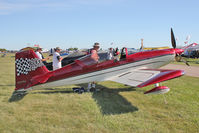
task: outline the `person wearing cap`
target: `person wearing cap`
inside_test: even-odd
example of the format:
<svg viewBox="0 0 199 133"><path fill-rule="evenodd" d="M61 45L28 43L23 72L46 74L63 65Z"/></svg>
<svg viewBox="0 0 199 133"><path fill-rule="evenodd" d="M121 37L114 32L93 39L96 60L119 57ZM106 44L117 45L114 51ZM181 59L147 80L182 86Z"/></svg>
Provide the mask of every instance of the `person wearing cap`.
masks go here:
<svg viewBox="0 0 199 133"><path fill-rule="evenodd" d="M91 58L97 62L98 62L99 58L97 51L98 51L100 46L99 47L99 43L94 43L93 48L93 50L92 48L90 55L91 53Z"/></svg>
<svg viewBox="0 0 199 133"><path fill-rule="evenodd" d="M49 60L49 57L45 58L44 57L42 53L42 48L40 47L38 47L35 52L38 57L44 64L45 65L48 63L45 61Z"/></svg>
<svg viewBox="0 0 199 133"><path fill-rule="evenodd" d="M53 70L55 70L61 68L62 66L61 62L63 59L60 55L61 49L58 47L57 46L54 50L55 52L53 54Z"/></svg>
<svg viewBox="0 0 199 133"><path fill-rule="evenodd" d="M99 43L95 42L97 43L94 43L93 47L90 51L89 54L91 54L91 58L96 62L98 63L99 59L98 53L97 53L99 49L100 45L99 47ZM96 91L95 87L95 85L96 87L95 82L91 82L93 83L88 83L88 87L87 90L88 92L92 91Z"/></svg>

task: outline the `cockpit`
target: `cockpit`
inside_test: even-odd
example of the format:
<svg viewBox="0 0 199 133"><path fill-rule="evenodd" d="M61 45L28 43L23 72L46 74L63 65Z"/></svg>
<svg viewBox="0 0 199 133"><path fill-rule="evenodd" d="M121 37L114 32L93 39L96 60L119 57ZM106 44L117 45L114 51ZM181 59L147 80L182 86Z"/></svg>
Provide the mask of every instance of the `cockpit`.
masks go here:
<svg viewBox="0 0 199 133"><path fill-rule="evenodd" d="M81 67L93 65L95 64L104 62L109 60L113 60L117 61L126 59L129 55L136 54L134 53L140 52L140 50L132 48L124 48L126 47L122 48L120 55L118 51L117 55L115 51L113 51L112 55L113 53L113 58L110 59L108 56L109 56L109 52L102 51L98 52L99 59L98 60L98 61L95 60L91 58L91 55L87 55L85 54L77 56L71 56L65 57L62 61L62 67L63 67L72 63L76 63L81 66L83 66ZM48 63L47 62L46 67L49 69L47 70L52 70L52 62Z"/></svg>
<svg viewBox="0 0 199 133"><path fill-rule="evenodd" d="M80 65L83 65L81 62L84 62L84 65L91 65L98 63L103 62L107 60L107 52L99 52L98 55L99 56L99 60L97 62L92 59L91 56L91 55L82 54L80 55L78 54L66 57L62 60L62 67L63 67L70 64L75 62L76 63ZM48 70L51 70L49 71L53 70L52 66L52 62L48 62L50 63L45 64Z"/></svg>
<svg viewBox="0 0 199 133"><path fill-rule="evenodd" d="M100 59L96 60L94 58L93 59L91 55L87 55L75 60L74 62L75 62L79 65L83 67L86 66L94 65L95 64L104 62L108 60L107 56L108 58L108 56L107 52L101 52L99 53L98 54L99 58Z"/></svg>
<svg viewBox="0 0 199 133"><path fill-rule="evenodd" d="M123 47L121 51L121 55L120 59L125 59L130 55L134 54L141 51L140 49L130 48Z"/></svg>

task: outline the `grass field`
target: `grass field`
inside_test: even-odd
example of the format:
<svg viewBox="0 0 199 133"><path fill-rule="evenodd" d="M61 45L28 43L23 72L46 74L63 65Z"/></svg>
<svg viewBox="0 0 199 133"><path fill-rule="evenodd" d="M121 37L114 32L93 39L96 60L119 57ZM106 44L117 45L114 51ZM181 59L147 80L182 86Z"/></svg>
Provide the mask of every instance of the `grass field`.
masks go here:
<svg viewBox="0 0 199 133"><path fill-rule="evenodd" d="M194 66L199 66L199 59L187 58L183 57L181 57L189 63L189 65ZM185 65L185 63L181 61L179 62L173 61L172 64L174 64Z"/></svg>
<svg viewBox="0 0 199 133"><path fill-rule="evenodd" d="M102 91L94 93L90 93L76 94L72 92L72 86L68 86L56 88L51 88L44 90L33 91L23 97L17 99L11 96L15 86L14 61L14 55L9 55L4 58L0 58L0 133L78 133L94 133L92 132L101 133L138 133L142 132L151 133L165 133L169 132L174 133L199 133L199 78L195 78L186 76L165 82L162 84L170 87L171 91L165 95L168 104L165 104L163 95L144 95L143 92L154 87L152 86L141 88L134 88L113 82L102 82L98 83L97 87L102 89Z"/></svg>

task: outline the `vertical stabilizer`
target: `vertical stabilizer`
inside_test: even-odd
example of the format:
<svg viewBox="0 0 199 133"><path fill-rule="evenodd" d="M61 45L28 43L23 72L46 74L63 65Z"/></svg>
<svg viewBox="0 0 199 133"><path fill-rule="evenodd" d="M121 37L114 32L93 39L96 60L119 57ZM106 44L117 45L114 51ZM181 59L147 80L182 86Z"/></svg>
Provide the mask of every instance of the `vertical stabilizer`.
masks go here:
<svg viewBox="0 0 199 133"><path fill-rule="evenodd" d="M28 51L23 51L16 53L15 60L15 67L16 85L16 89L14 90L27 89L37 84L46 82L49 78L51 76L51 72L48 71L48 70L42 62L37 56L33 50L26 50Z"/></svg>

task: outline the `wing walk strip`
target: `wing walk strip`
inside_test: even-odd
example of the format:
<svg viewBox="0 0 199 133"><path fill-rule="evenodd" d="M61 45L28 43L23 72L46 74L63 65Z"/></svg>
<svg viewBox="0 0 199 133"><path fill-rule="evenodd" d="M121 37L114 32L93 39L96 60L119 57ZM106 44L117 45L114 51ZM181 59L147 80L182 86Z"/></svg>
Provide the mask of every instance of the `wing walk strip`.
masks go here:
<svg viewBox="0 0 199 133"><path fill-rule="evenodd" d="M131 73L132 72L128 72L119 76L117 77L121 77Z"/></svg>

